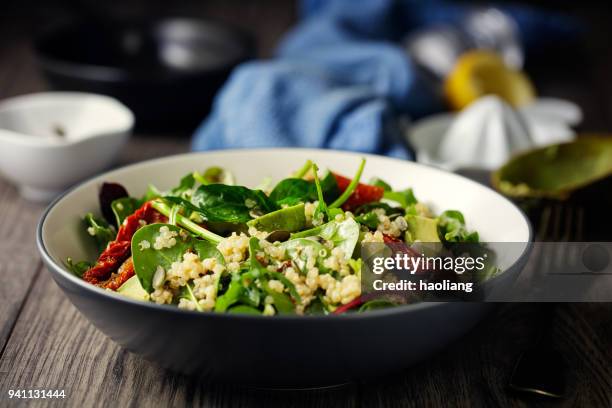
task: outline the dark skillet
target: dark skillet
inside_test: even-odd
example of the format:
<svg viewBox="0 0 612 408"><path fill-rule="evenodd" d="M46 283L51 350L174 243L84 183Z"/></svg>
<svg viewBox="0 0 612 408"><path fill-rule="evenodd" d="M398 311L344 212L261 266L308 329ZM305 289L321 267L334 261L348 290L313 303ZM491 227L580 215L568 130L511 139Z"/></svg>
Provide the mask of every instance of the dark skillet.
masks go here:
<svg viewBox="0 0 612 408"><path fill-rule="evenodd" d="M53 88L107 94L119 99L134 111L136 118L136 126L142 130L162 130L191 129L201 121L209 111L214 96L236 65L251 58L255 54L252 40L242 32L214 21L188 18L174 18L140 21L116 21L115 20L91 19L58 26L47 31L37 39L35 50L42 70Z"/></svg>

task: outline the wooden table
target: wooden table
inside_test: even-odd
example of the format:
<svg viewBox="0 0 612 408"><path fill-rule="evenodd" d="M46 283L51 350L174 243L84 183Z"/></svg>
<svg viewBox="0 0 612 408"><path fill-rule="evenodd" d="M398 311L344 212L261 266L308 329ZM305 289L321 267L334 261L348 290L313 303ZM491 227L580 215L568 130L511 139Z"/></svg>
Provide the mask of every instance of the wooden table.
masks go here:
<svg viewBox="0 0 612 408"><path fill-rule="evenodd" d="M370 383L354 384L334 389L311 391L275 391L239 388L230 384L208 384L163 370L119 348L85 320L61 293L42 264L35 247L35 227L44 207L23 200L12 186L0 178L0 407L33 403L37 406L68 404L74 406L178 406L191 405L214 406L366 406L398 407L403 406L455 406L520 407L534 404L553 407L612 407L612 304L568 304L557 307L553 325L555 344L563 353L568 363L568 390L566 399L539 403L524 400L508 392L507 385L515 362L523 350L533 343L538 327L538 305L526 304L501 305L498 310L461 340L433 358L407 369L399 375ZM42 89L44 84L33 70L31 55L23 43L15 42L0 50L0 60L12 62L0 65L0 97ZM183 138L151 138L141 135L130 142L120 161L128 163L162 155L187 151L189 142ZM66 400L8 400L8 389L37 389L65 389Z"/></svg>

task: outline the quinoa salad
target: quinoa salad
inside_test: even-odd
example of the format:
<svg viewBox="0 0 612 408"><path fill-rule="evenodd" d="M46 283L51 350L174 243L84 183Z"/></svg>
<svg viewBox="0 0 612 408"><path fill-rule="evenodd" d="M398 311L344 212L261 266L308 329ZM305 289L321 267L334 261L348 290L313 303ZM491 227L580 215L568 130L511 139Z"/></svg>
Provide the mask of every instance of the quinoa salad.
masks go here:
<svg viewBox="0 0 612 408"><path fill-rule="evenodd" d="M361 245L369 242L410 244L421 241L446 243L459 242L478 242L478 233L467 230L462 213L450 210L435 216L425 204L416 199L411 189L394 190L383 180L376 178L365 183L360 180L366 162L363 158L351 179L329 170L321 170L310 160L288 177L275 184L267 179L254 189L238 185L230 171L217 167L185 175L173 189L161 191L151 184L143 197L132 197L120 183L104 183L100 189L100 216L89 213L83 217L84 228L92 245L96 245L98 256L95 262L66 260L65 265L73 273L87 282L134 299L201 312L254 314L269 316L281 314L331 314L359 312L393 305L363 298L361 291Z"/></svg>

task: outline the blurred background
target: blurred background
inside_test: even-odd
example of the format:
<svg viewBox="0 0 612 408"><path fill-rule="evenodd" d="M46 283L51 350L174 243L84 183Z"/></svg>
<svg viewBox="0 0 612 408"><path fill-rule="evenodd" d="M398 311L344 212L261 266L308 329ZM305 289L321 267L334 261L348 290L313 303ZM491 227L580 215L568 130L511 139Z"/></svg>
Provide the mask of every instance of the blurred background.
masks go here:
<svg viewBox="0 0 612 408"><path fill-rule="evenodd" d="M131 0L113 3L88 0L23 0L5 2L0 18L0 150L0 171L30 199L47 200L73 183L115 164L133 161L137 156L125 157L125 153L147 148L160 155L187 150L282 146L315 147L361 151L412 160L471 175L487 181L491 172L493 187L516 199L565 199L581 188L607 178L612 171L612 148L606 135L612 128L612 86L607 78L612 69L610 9L595 1L482 2L478 1L348 0L157 1ZM66 155L88 157L84 163L62 171ZM56 183L23 176L28 172L55 174ZM85 92L69 95L38 94L47 90ZM566 144L551 156L549 147ZM85 139L91 146L72 146ZM23 147L24 135L28 137L29 150ZM91 99L100 94L114 99ZM46 167L34 169L33 162Z"/></svg>
<svg viewBox="0 0 612 408"><path fill-rule="evenodd" d="M99 2L88 0L9 0L3 3L0 24L0 78L13 78L9 81L3 80L0 94L3 98L47 89L48 85L34 59L33 44L35 38L51 26L95 13L131 18L175 16L210 18L239 28L249 33L254 39L256 56L262 58L272 57L279 40L297 21L299 14L298 2L283 0L201 0L172 2L149 0L127 0L119 2ZM584 119L580 127L593 131L609 131L612 127L612 85L607 77L612 70L612 26L610 22L612 10L599 1L546 1L512 2L498 1L493 4L526 4L575 17L585 24L585 31L570 43L566 41L550 44L545 48L525 57L525 68L540 94L569 99L580 105L584 113ZM458 4L491 4L491 2L469 1L459 1Z"/></svg>

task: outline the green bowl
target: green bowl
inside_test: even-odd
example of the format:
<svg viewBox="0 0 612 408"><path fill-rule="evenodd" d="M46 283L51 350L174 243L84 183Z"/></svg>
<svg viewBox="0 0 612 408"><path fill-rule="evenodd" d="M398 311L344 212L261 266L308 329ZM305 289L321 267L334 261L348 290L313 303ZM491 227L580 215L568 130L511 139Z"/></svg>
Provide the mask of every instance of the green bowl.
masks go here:
<svg viewBox="0 0 612 408"><path fill-rule="evenodd" d="M492 174L492 185L504 195L518 199L541 199L564 200L570 197L573 193L605 180L612 176L612 138L589 136L580 138L572 142L553 145L528 151L515 156L499 169Z"/></svg>

